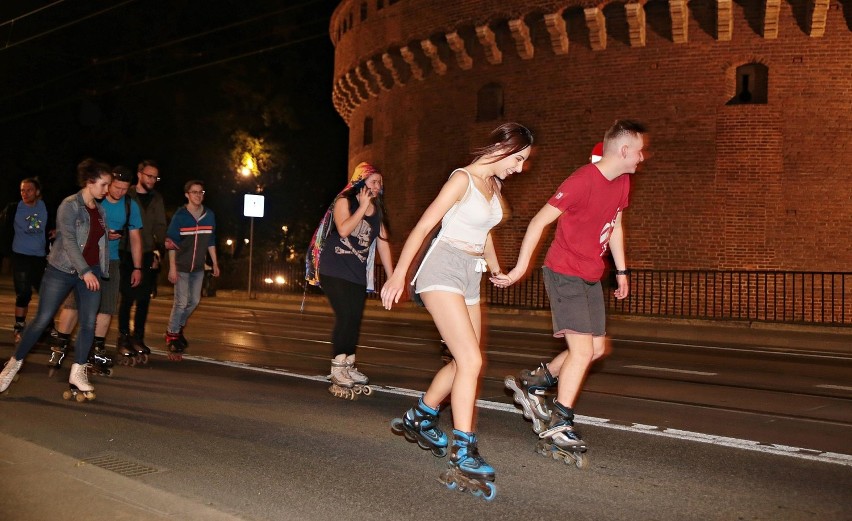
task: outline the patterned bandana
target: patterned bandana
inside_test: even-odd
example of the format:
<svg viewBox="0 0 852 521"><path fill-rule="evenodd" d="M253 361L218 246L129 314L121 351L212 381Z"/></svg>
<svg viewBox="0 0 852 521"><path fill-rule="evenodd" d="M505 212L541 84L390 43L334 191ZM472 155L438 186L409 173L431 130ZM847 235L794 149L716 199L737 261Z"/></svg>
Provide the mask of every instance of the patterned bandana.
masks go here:
<svg viewBox="0 0 852 521"><path fill-rule="evenodd" d="M361 162L355 169L347 185L339 192L330 205L311 239L306 258L306 280L309 284L320 287L319 272L319 264L322 250L325 245L326 239L333 223L333 211L336 203L344 193L359 184L363 186L369 176L379 172L376 168L365 162ZM374 258L375 241L370 247L370 253L367 268L368 291L373 291L373 273L374 264L370 261Z"/></svg>

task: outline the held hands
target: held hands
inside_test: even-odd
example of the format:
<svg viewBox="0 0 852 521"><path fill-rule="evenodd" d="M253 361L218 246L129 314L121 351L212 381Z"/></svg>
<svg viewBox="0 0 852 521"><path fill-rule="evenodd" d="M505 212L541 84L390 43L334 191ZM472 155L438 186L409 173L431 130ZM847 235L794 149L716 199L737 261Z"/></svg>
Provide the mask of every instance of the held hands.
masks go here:
<svg viewBox="0 0 852 521"><path fill-rule="evenodd" d="M616 280L618 284L618 288L612 293L616 298L620 300L626 298L629 293L629 280L627 275L617 275Z"/></svg>
<svg viewBox="0 0 852 521"><path fill-rule="evenodd" d="M489 279L496 287L501 288L506 288L519 281L523 273L517 273L515 268L508 273L504 273L500 272L493 274Z"/></svg>
<svg viewBox="0 0 852 521"><path fill-rule="evenodd" d="M386 282L383 286L380 293L383 305L387 310L391 310L394 303L398 303L400 298L403 293L405 284L405 279L404 274L401 276L397 276L397 273L401 273L401 270L397 270Z"/></svg>

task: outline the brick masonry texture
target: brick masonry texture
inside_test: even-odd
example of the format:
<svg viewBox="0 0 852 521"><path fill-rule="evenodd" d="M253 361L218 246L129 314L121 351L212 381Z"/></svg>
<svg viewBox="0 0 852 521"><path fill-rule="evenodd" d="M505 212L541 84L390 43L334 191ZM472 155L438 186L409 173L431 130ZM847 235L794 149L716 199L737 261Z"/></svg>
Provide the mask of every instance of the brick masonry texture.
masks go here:
<svg viewBox="0 0 852 521"><path fill-rule="evenodd" d="M637 26L623 3L528 0L405 0L395 1L342 1L331 19L330 31L335 47L334 103L350 128L349 165L370 161L383 171L392 228L392 249L397 255L410 229L436 194L452 168L468 163L466 153L502 121L518 121L532 129L536 137L534 153L524 172L508 180L504 192L512 213L493 234L502 266L512 267L527 224L564 178L587 160L592 146L616 118L635 118L650 126L648 158L632 180L631 200L625 218L628 263L633 268L665 269L845 271L852 263L852 3L784 1L774 10L757 1L693 0L687 4L686 26L677 26L677 4L655 0L644 3L644 41L630 39ZM736 90L736 67L754 62L768 67L768 103L728 105ZM477 91L491 82L503 86L503 118L494 121L476 122ZM568 53L560 53L544 19L551 14L564 23ZM598 6L605 21L605 49L593 50L590 41L601 37L587 20ZM464 69L447 42L447 33L458 33L473 64ZM477 35L477 27L490 29L501 58L498 64L487 61L489 49ZM511 29L520 20L527 28L533 56L522 57L524 32ZM373 143L363 145L364 119L373 118ZM406 46L422 78L401 55ZM725 39L725 12L731 12L730 40ZM434 57L424 52L424 39L438 48ZM825 32L816 31L823 12ZM771 32L777 11L777 37Z"/></svg>

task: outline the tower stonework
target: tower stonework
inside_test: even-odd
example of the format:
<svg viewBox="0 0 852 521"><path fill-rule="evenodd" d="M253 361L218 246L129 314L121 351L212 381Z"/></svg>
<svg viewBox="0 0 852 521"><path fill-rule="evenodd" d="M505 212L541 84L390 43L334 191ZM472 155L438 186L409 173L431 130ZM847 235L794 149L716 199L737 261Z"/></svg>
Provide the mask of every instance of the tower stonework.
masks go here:
<svg viewBox="0 0 852 521"><path fill-rule="evenodd" d="M536 147L524 172L508 179L504 191L511 217L493 232L502 266L513 265L526 225L567 175L588 161L590 150L617 117L642 120L650 129L647 160L632 178L630 206L625 215L628 262L632 268L666 269L848 271L852 256L852 1L667 0L597 2L586 0L344 0L330 21L330 34L336 50L332 102L350 128L349 165L368 160L383 171L395 253L453 168L468 163L467 152L503 121L518 121L534 131ZM490 111L481 112L482 93L496 91L503 95L490 98ZM371 139L364 139L365 125L371 129Z"/></svg>

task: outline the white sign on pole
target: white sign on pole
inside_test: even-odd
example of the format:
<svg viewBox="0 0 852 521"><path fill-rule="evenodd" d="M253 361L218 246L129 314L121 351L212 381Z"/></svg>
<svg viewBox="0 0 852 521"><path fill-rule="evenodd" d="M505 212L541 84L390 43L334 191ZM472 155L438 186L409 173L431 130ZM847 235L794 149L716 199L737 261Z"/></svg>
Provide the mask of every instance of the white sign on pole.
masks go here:
<svg viewBox="0 0 852 521"><path fill-rule="evenodd" d="M249 217L264 217L264 195L245 194L244 199L244 216Z"/></svg>

